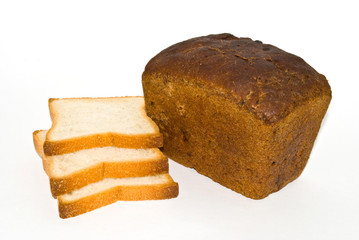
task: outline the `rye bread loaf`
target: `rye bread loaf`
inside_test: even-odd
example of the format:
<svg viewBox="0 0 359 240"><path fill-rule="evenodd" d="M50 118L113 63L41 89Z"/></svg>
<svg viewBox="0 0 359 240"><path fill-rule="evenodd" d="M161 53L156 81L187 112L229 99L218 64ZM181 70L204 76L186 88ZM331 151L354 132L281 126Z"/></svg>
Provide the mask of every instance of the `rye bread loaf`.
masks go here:
<svg viewBox="0 0 359 240"><path fill-rule="evenodd" d="M302 59L271 45L245 38L238 38L229 34L220 34L195 38L176 44L164 50L149 61L142 76L142 80L147 114L157 123L164 138L163 151L168 157L209 177L219 183L250 198L261 199L282 188L301 174L309 157L315 140L331 99L331 90L327 80Z"/></svg>

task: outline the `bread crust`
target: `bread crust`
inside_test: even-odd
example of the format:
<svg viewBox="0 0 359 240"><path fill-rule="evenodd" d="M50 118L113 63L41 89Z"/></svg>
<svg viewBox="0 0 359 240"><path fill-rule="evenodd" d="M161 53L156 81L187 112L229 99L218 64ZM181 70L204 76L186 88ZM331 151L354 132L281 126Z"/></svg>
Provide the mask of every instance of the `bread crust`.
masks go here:
<svg viewBox="0 0 359 240"><path fill-rule="evenodd" d="M33 141L35 149L38 155L41 157L42 161L43 168L47 175L49 175L50 170L49 169L49 165L45 159L44 156L45 156L44 152L43 143L40 139L39 136L40 132L43 132L47 130L35 130L32 135L33 135Z"/></svg>
<svg viewBox="0 0 359 240"><path fill-rule="evenodd" d="M178 80L187 79L194 83L216 88L229 96L250 113L269 124L274 123L287 116L294 108L303 104L309 99L322 95L331 95L331 89L324 75L320 74L301 58L286 52L272 45L264 44L260 41L254 41L249 38L239 38L227 33L194 38L175 44L160 52L148 62L143 73L143 80L156 77L164 79L169 78Z"/></svg>
<svg viewBox="0 0 359 240"><path fill-rule="evenodd" d="M163 138L162 134L158 133L154 134L132 135L128 135L111 133L106 133L104 134L98 134L85 136L83 137L73 138L61 141L52 141L46 140L43 146L45 155L50 156L54 155L58 155L75 152L81 150L93 148L98 147L104 147L111 146L125 148L155 148L163 146Z"/></svg>
<svg viewBox="0 0 359 240"><path fill-rule="evenodd" d="M149 185L133 186L117 186L102 192L95 194L79 199L72 201L67 201L61 196L58 197L58 204L59 214L61 218L68 218L76 216L99 208L121 200L122 201L132 201L153 200L157 200L174 198L178 196L178 184L170 178L166 184Z"/></svg>
<svg viewBox="0 0 359 240"><path fill-rule="evenodd" d="M52 172L53 162L54 161L53 157L44 155L41 145L42 142L38 135L42 130L33 131L33 139L36 151L43 160L43 167L50 179L50 184L51 192L54 197L73 191L89 184L103 180L105 178L115 178L138 177L161 174L168 172L168 159L163 155L161 151L157 149L157 155L155 158L143 161L139 160L140 161L106 162L98 163L65 176L58 177Z"/></svg>
<svg viewBox="0 0 359 240"><path fill-rule="evenodd" d="M168 161L166 157L159 159L155 159L147 161L135 162L107 162L99 164L83 170L79 171L68 176L58 178L56 177L50 177L50 182L51 192L53 196L58 196L62 194L68 193L87 185L93 183L103 180L105 178L116 178L137 177L141 177L151 175L163 174L168 172Z"/></svg>
<svg viewBox="0 0 359 240"><path fill-rule="evenodd" d="M156 122L164 136L163 152L170 158L185 166L193 168L202 174L225 186L250 198L261 199L279 190L298 177L305 167L321 124L331 100L331 89L325 77L317 72L300 58L273 46L245 38L238 38L228 34L220 34L195 38L176 44L162 51L148 62L142 77L142 81L147 114Z"/></svg>
<svg viewBox="0 0 359 240"><path fill-rule="evenodd" d="M64 154L90 148L111 146L125 148L157 148L163 146L163 137L159 130L157 125L146 114L144 107L141 109L142 117L148 120L156 131L152 134L135 134L137 135L120 134L111 132L86 135L79 137L71 138L58 141L49 138L60 120L57 112L53 104L56 101L60 101L63 99L55 98L49 98L49 108L52 121L52 126L49 130L44 145L44 153L48 156ZM124 98L143 98L138 96L139 97L123 97L101 98L68 98L65 100L90 99L96 99L100 100Z"/></svg>

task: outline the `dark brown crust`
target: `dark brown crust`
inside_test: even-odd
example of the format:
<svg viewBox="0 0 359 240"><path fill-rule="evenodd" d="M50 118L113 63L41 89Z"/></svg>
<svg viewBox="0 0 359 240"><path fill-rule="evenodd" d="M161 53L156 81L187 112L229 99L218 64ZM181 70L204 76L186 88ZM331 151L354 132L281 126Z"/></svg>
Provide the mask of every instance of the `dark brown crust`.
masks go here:
<svg viewBox="0 0 359 240"><path fill-rule="evenodd" d="M58 201L59 214L61 218L68 218L76 216L99 208L121 200L122 201L132 201L153 200L157 200L174 198L178 196L178 184L172 180L167 184L155 185L127 186L118 186L97 194L91 195L81 199L71 202L65 202L61 196L59 196Z"/></svg>
<svg viewBox="0 0 359 240"><path fill-rule="evenodd" d="M293 109L309 99L318 96L331 94L330 87L325 77L317 72L302 59L271 45L245 38L238 38L230 34L219 34L195 38L175 44L161 52L148 63L143 74L144 79L151 75L160 77L165 80L167 76L176 76L180 79L189 79L199 84L207 84L211 86L220 88L231 95L239 105L244 105L249 112L268 123L275 123L289 114Z"/></svg>
<svg viewBox="0 0 359 240"><path fill-rule="evenodd" d="M321 124L331 100L330 86L324 76L318 73L300 58L285 52L273 46L253 41L247 38L237 38L229 34L222 34L196 38L176 44L161 52L149 62L143 74L142 80L147 114L155 121L164 137L163 151L168 157L209 177L219 183L250 198L261 199L279 190L298 177L305 167Z"/></svg>
<svg viewBox="0 0 359 240"><path fill-rule="evenodd" d="M44 144L44 153L48 156L64 154L97 147L104 147L111 146L125 148L153 148L162 147L163 143L163 139L162 134L158 133L157 134L135 135L125 135L110 133L100 134L81 137L69 139L61 141L50 141L46 140Z"/></svg>

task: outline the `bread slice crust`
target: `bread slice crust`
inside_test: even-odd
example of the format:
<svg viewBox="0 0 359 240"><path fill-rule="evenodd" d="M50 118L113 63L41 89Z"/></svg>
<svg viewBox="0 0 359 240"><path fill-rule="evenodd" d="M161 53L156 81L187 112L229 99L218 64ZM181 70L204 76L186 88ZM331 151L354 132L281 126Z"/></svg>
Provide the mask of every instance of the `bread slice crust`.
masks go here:
<svg viewBox="0 0 359 240"><path fill-rule="evenodd" d="M166 173L168 172L168 159L163 155L159 149L156 149L158 155L154 158L141 161L117 161L95 163L90 166L83 168L85 169L78 170L67 175L60 176L56 176L52 170L54 163L54 156L46 156L43 151L43 141L40 137L40 134L44 134L44 130L38 130L33 132L33 139L36 151L39 154L43 161L43 167L50 179L50 184L51 192L54 197L58 196L62 194L68 193L92 183L98 182L106 178L116 178L139 177L150 175L154 175Z"/></svg>
<svg viewBox="0 0 359 240"><path fill-rule="evenodd" d="M68 218L76 216L99 208L110 204L119 201L132 201L155 200L168 199L177 197L179 192L178 183L174 182L172 178L167 174L167 182L162 184L158 184L150 185L152 184L140 185L124 185L116 186L101 192L93 194L88 195L85 197L73 200L68 200L62 195L58 197L58 204L59 214L61 218Z"/></svg>
<svg viewBox="0 0 359 240"><path fill-rule="evenodd" d="M149 148L162 147L163 143L163 138L160 133L156 134L151 134L135 135L137 136L130 135L110 133L106 133L100 134L91 135L69 139L61 141L50 141L46 140L43 146L45 155L49 156L70 153L85 149L89 149L97 147L104 147L111 146L125 148Z"/></svg>

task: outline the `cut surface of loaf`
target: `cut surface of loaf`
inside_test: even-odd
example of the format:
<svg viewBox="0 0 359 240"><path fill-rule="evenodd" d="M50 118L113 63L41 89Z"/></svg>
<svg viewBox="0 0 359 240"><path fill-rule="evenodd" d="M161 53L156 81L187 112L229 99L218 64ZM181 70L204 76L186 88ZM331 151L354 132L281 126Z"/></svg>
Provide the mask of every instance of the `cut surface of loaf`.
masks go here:
<svg viewBox="0 0 359 240"><path fill-rule="evenodd" d="M299 176L305 167L321 124L331 100L331 89L325 77L310 66L301 58L268 44L246 38L238 38L230 34L217 34L190 39L173 45L162 51L148 62L142 77L142 81L147 114L157 123L164 138L163 152L170 158L207 176L219 183L250 198L261 199L282 188Z"/></svg>
<svg viewBox="0 0 359 240"><path fill-rule="evenodd" d="M52 195L56 196L73 191L91 183L97 182L105 178L115 178L138 177L150 175L155 175L168 172L168 160L158 148L142 149L133 149L113 147L106 147L87 149L62 155L46 156L43 151L43 146L46 136L47 130L41 130L33 132L33 137L35 148L37 152L43 160L43 167L50 179L50 184Z"/></svg>
<svg viewBox="0 0 359 240"><path fill-rule="evenodd" d="M90 184L80 189L74 191L70 193L58 196L58 203L60 218L66 218L73 217L93 210L120 200L127 201L156 200L174 198L178 196L178 184L171 178L169 174L160 174L161 175L131 178L123 178L119 179L113 178L107 178L98 182Z"/></svg>
<svg viewBox="0 0 359 240"><path fill-rule="evenodd" d="M47 155L58 155L75 151L97 147L113 146L127 148L154 148L162 146L162 137L157 126L146 114L144 107L144 101L143 97L114 97L110 98L78 98L56 99L49 99L49 106L51 118L53 123L46 136L44 147L44 153Z"/></svg>

